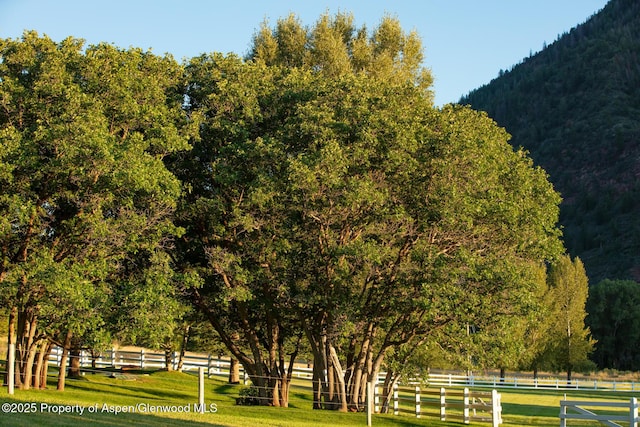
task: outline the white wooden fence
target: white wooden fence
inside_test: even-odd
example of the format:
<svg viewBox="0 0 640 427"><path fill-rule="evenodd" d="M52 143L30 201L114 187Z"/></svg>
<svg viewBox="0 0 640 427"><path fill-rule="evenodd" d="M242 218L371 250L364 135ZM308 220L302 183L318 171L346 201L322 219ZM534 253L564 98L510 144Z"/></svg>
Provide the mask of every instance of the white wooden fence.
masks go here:
<svg viewBox="0 0 640 427"><path fill-rule="evenodd" d="M502 423L502 416L501 395L495 389L491 391L471 391L467 388L448 390L444 388L436 389L422 389L418 386L412 389L395 386L393 392L393 412L396 416L401 412L400 404L404 402L405 407L410 403L414 410L415 415L418 419L424 415L438 417L441 421L456 420L468 424L472 421L479 422L490 422L492 427L496 427ZM436 411L424 411L424 407L436 409Z"/></svg>
<svg viewBox="0 0 640 427"><path fill-rule="evenodd" d="M638 403L636 398L631 398L629 402L575 401L569 401L565 399L560 401L560 427L567 427L567 419L586 420L598 421L610 427L620 427L622 426L614 421L620 421L628 423L630 427L637 427L639 422L638 413ZM595 407L599 408L603 407L608 408L623 408L628 410L628 414L620 415L620 413L599 414L583 407L593 408Z"/></svg>
<svg viewBox="0 0 640 427"><path fill-rule="evenodd" d="M444 374L436 374L430 373L428 379L429 386L445 387L499 388L547 389L568 390L592 390L629 392L640 391L640 382L630 381L612 381L581 379L572 379L570 382L565 379L551 378L515 377L508 377L502 378L494 376L484 376Z"/></svg>
<svg viewBox="0 0 640 427"><path fill-rule="evenodd" d="M513 377L502 378L493 376L444 374L430 373L426 382L432 387L487 388L493 389L506 388L541 389L572 390L590 390L631 392L640 391L640 382L628 381L612 381L581 379L574 379L569 382L564 379L553 378ZM100 368L110 367L115 368L127 367L145 369L162 369L166 368L164 353L142 349L134 351L127 351L114 348L99 355L95 361L95 367ZM230 362L228 358L220 358L216 355L187 352L183 360L183 371L196 371L200 367L205 367L208 375L228 375ZM301 364L294 368L293 373L294 377L312 380L313 369ZM90 353L83 351L81 355L81 367L86 368L92 366L92 359ZM58 366L62 352L60 348L54 347L49 363ZM178 369L179 352L173 352L171 358L172 369ZM385 373L380 373L380 377L383 381Z"/></svg>
<svg viewBox="0 0 640 427"><path fill-rule="evenodd" d="M147 349L127 350L112 348L112 349L98 354L94 357L88 351L80 351L80 367L84 370L89 370L93 365L98 369L106 368L125 369L167 369L167 358L164 352L155 352ZM223 358L209 354L204 354L187 352L183 357L182 364L182 371L198 371L199 367L205 368L205 372L209 377L213 375L229 375L230 363L229 358ZM48 363L53 366L59 366L62 355L62 348L54 347ZM169 363L173 370L177 370L179 362L179 352L171 352ZM311 378L312 369L296 369L298 376ZM241 377L244 372L240 364ZM66 364L69 365L70 359Z"/></svg>

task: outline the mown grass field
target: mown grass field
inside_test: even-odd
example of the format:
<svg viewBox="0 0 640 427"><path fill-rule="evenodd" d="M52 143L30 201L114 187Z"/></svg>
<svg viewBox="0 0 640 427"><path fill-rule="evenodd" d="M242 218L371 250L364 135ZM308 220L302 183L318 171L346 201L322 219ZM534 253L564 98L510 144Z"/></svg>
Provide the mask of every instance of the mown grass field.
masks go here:
<svg viewBox="0 0 640 427"><path fill-rule="evenodd" d="M221 378L205 379L205 406L210 412L203 414L193 412L198 401L198 381L196 375L176 372L151 372L110 378L107 373L86 374L81 380L68 380L66 390L60 393L55 390L55 379L51 378L48 390L29 391L17 390L13 396L8 396L6 387L0 389L0 401L3 409L0 415L0 426L70 426L77 427L85 425L108 426L231 426L235 427L272 426L284 427L309 426L366 426L365 413L346 413L312 410L310 389L299 385L292 387L290 408L236 406L235 400L243 386L229 385ZM562 391L502 390L503 426L559 426L559 402L564 395ZM433 417L424 415L419 419L407 412L398 416L383 414L373 416L372 426L441 426L464 425L460 422L442 422ZM628 401L632 395L628 393L577 392L567 392L568 398L576 400L615 400ZM569 421L568 426L595 426L596 422ZM65 405L75 410L70 413L56 413L61 407ZM404 402L401 407L407 411L411 410L410 402ZM487 423L471 423L470 426L487 426ZM133 408L133 412L115 412ZM164 407L174 407L166 413ZM81 415L78 408L84 408ZM430 409L423 407L424 413Z"/></svg>

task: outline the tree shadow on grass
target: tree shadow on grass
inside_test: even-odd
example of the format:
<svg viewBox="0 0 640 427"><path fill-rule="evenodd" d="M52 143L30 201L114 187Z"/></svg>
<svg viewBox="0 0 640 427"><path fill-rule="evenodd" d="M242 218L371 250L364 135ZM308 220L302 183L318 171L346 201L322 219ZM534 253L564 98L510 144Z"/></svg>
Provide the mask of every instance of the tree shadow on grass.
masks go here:
<svg viewBox="0 0 640 427"><path fill-rule="evenodd" d="M98 392L106 394L110 396L117 395L128 397L142 398L156 400L184 400L186 399L193 400L194 395L197 391L197 388L193 393L189 393L172 390L164 390L159 388L141 387L133 386L129 384L125 385L115 384L108 384L101 387L109 387L108 391L103 389ZM73 383L72 388L79 390L83 390L91 392L96 392L96 388L88 383Z"/></svg>
<svg viewBox="0 0 640 427"><path fill-rule="evenodd" d="M503 418L507 416L545 417L546 418L558 418L559 410L559 406L553 407L544 404L526 403L528 404L516 403L505 403L501 403Z"/></svg>

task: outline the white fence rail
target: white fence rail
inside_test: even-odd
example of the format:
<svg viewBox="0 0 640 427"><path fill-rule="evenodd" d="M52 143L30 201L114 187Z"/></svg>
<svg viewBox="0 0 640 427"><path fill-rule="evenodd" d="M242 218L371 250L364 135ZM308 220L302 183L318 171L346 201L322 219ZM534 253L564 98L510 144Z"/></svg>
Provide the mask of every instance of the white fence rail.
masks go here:
<svg viewBox="0 0 640 427"><path fill-rule="evenodd" d="M640 383L632 381L610 381L583 379L573 379L570 381L554 378L512 377L507 377L503 378L492 376L483 376L443 374L430 374L428 378L429 386L450 387L497 388L549 389L566 390L587 390L618 391L629 392L640 391Z"/></svg>
<svg viewBox="0 0 640 427"><path fill-rule="evenodd" d="M628 423L630 427L637 427L639 422L638 413L638 403L636 398L631 398L629 402L611 402L579 401L567 401L565 396L565 399L560 401L560 427L567 427L567 419L598 421L610 427L620 427L622 426L614 421L619 421ZM592 411L593 407L601 408L601 407L618 409L623 408L628 410L628 414L622 415L619 413L599 414ZM590 408L585 410L584 406Z"/></svg>

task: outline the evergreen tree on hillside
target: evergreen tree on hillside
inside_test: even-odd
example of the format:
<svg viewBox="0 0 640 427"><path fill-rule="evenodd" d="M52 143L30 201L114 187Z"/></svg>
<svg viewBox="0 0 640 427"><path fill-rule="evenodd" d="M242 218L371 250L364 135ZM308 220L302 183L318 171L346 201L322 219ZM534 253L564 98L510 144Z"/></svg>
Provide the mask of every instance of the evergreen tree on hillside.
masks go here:
<svg viewBox="0 0 640 427"><path fill-rule="evenodd" d="M640 370L640 354L637 350L640 346L640 284L634 281L622 280L604 280L592 287L587 304L588 314L587 321L594 336L598 341L593 357L594 362L601 368L612 368L620 370Z"/></svg>

